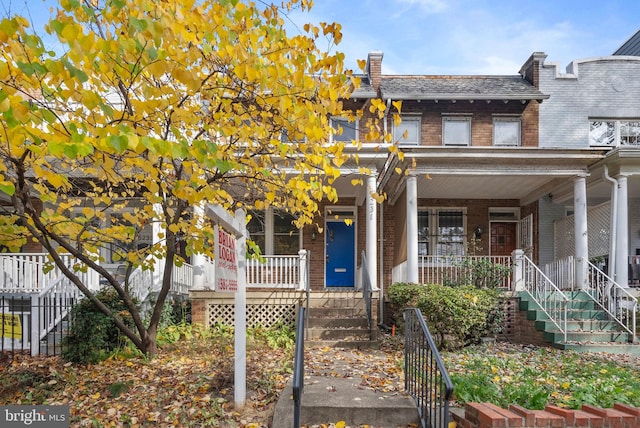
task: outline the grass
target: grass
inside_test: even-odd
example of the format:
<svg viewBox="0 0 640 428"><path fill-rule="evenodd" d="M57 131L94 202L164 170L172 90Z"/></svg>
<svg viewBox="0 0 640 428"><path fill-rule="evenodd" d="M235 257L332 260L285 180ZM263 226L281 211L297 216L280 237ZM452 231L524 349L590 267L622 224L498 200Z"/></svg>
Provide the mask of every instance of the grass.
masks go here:
<svg viewBox="0 0 640 428"><path fill-rule="evenodd" d="M468 402L489 402L505 408L512 404L517 404L532 410L543 409L548 403L566 408L576 409L585 404L609 408L616 402L640 407L640 370L631 366L619 364L615 360L623 360L623 356L608 356L600 354L589 354L543 348L525 347L498 343L494 345L471 347L460 352L443 354L443 358L454 385L454 398L459 405Z"/></svg>

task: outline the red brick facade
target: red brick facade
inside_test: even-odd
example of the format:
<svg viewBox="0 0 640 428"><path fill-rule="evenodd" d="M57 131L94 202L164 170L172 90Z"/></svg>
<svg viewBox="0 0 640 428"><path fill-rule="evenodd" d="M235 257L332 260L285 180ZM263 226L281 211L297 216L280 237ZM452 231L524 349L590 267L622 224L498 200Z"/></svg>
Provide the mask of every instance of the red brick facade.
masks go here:
<svg viewBox="0 0 640 428"><path fill-rule="evenodd" d="M507 410L489 403L467 403L463 409L451 409L452 421L456 423L458 428L509 428L513 427L524 428L536 428L541 427L556 428L576 428L580 427L601 428L636 428L640 426L640 409L635 407L617 403L612 409L606 409L585 405L580 409L576 410L566 409L555 406L546 406L544 410L530 410L512 404Z"/></svg>

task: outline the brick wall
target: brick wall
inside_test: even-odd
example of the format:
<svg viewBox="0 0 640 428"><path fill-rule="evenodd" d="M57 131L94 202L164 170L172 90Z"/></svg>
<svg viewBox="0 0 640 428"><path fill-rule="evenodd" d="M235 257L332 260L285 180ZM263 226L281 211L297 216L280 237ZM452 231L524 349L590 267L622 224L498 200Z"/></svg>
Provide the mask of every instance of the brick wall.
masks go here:
<svg viewBox="0 0 640 428"><path fill-rule="evenodd" d="M543 410L529 410L512 404L507 410L489 403L467 403L463 409L457 408L451 411L452 421L456 423L458 428L471 428L516 427L523 428L546 427L571 428L583 427L616 428L636 428L640 426L640 409L635 407L617 403L612 409L606 409L593 406L584 405L581 409L575 410L566 409L554 406L548 406Z"/></svg>
<svg viewBox="0 0 640 428"><path fill-rule="evenodd" d="M520 297L512 297L505 299L504 306L503 330L501 337L516 343L536 345L537 346L551 346L548 342L544 341L543 332L536 330L535 325L535 320L527 320L527 312L519 310Z"/></svg>

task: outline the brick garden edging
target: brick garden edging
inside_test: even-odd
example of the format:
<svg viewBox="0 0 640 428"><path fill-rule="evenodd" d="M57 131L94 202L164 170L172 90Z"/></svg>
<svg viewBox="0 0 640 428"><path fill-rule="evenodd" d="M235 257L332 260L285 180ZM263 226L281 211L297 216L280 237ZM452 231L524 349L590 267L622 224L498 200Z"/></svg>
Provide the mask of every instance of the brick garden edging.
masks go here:
<svg viewBox="0 0 640 428"><path fill-rule="evenodd" d="M595 428L635 428L640 427L640 408L616 403L612 409L605 409L584 404L580 410L573 410L549 405L543 410L529 410L516 405L511 405L508 409L504 409L490 403L466 403L464 409L458 408L451 409L452 421L456 422L458 428L538 428L542 427L551 428L576 428L580 427Z"/></svg>

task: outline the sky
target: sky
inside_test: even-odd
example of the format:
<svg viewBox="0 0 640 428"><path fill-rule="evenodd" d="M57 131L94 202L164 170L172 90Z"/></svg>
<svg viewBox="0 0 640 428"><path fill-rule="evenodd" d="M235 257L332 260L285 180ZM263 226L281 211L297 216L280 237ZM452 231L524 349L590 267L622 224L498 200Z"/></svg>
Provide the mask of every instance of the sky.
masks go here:
<svg viewBox="0 0 640 428"><path fill-rule="evenodd" d="M292 12L287 24L290 32L298 32L306 22L336 22L342 24L343 40L336 46L320 41L319 47L345 53L347 67L358 71L357 60L366 58L370 51L383 51L383 74L428 74L445 75L488 74L515 75L533 52L544 52L547 56L546 62L558 62L563 70L572 60L610 55L640 28L640 0L535 0L527 1L501 0L316 0L310 13ZM37 27L48 19L51 6L56 4L56 0L0 0L0 15L5 16L7 11L26 14L28 10Z"/></svg>

